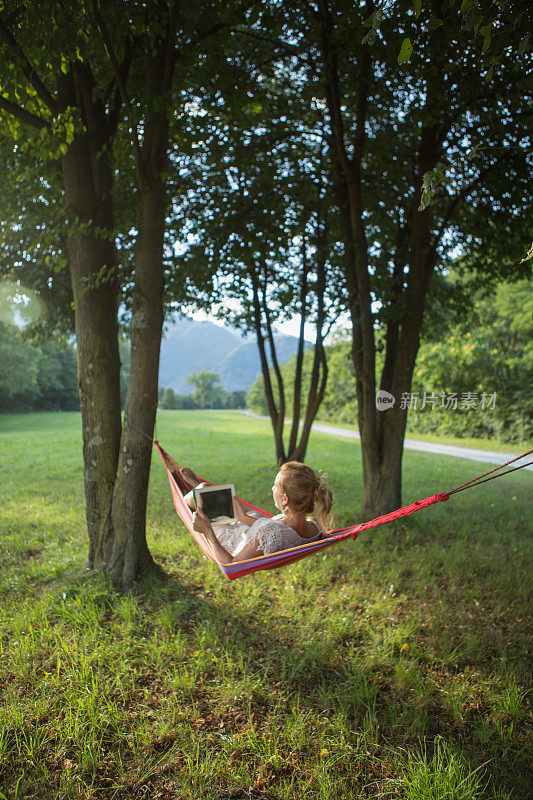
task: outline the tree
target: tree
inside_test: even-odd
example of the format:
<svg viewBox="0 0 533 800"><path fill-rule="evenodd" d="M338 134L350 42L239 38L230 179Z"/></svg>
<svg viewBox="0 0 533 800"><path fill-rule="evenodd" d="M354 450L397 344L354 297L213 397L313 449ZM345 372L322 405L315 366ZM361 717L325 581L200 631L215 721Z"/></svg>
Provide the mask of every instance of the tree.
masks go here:
<svg viewBox="0 0 533 800"><path fill-rule="evenodd" d="M119 369L117 331L118 282L113 234L114 230L112 145L119 121L120 95L109 79L101 50L91 35L92 21L85 3L71 2L66 13L61 4L51 1L44 3L5 3L0 19L1 60L3 92L0 98L3 132L9 136L14 152L21 148L37 159L58 164L64 197L65 217L69 234L66 239L78 353L78 374L82 420L86 511L89 539L89 564L98 560L97 543L108 528L121 431ZM121 68L128 69L126 57Z"/></svg>
<svg viewBox="0 0 533 800"><path fill-rule="evenodd" d="M73 348L66 343L54 339L39 343L32 341L13 321L16 317L8 313L0 313L0 412L18 412L36 410L73 410L78 408L78 401L76 367L76 354ZM4 311L10 307L4 299Z"/></svg>
<svg viewBox="0 0 533 800"><path fill-rule="evenodd" d="M152 449L147 438L153 434L158 398L158 377L159 355L164 312L166 274L165 249L166 214L170 202L169 151L173 145L174 128L170 120L177 115L176 99L187 94L192 80L190 75L201 62L202 51L217 34L225 29L236 10L234 6L208 3L197 6L193 12L182 15L178 1L159 0L146 7L142 3L132 11L126 3L119 4L122 16L120 30L129 30L129 40L138 40L137 54L129 81L123 80L114 39L117 35L109 25L107 6L104 12L94 3L94 18L124 104L131 140L129 159L134 167L131 177L136 199L137 235L135 246L135 270L131 293L130 353L130 371L112 506L112 527L100 537L99 549L104 555L105 569L114 584L129 587L141 575L160 571L149 552L146 540L146 506Z"/></svg>
<svg viewBox="0 0 533 800"><path fill-rule="evenodd" d="M301 100L288 95L282 65L270 67L270 60L280 60L270 38L257 36L265 57L258 69L252 62L245 80L246 95L236 110L232 99L221 93L213 110L214 99L204 96L198 104L202 125L198 135L200 155L195 154L187 166L190 174L202 174L201 190L196 194L191 191L185 204L175 212L187 218L192 243L181 259L191 273L214 276L207 288L194 291L194 301L212 309L229 322L256 336L264 381L267 406L274 433L277 461L304 460L312 424L323 398L328 377L323 342L330 321L337 314L340 277L338 266L339 253L336 243L336 227L327 211L332 199L325 174L325 138L320 115L305 92ZM275 321L298 314L300 318L299 342L294 379L286 384L278 359L274 334ZM313 324L316 332L311 379L302 393L302 370L307 322ZM286 408L292 405L293 417L287 441L284 435ZM220 107L228 111L221 119Z"/></svg>
<svg viewBox="0 0 533 800"><path fill-rule="evenodd" d="M113 488L112 525L102 536L98 544L107 573L114 584L130 587L139 575L159 571L149 551L146 540L146 501L152 448L142 434L153 435L157 402L159 354L163 319L163 292L164 282L163 249L167 196L164 177L169 145L169 114L168 95L173 85L176 50L178 5L175 1L169 6L162 2L151 4L142 15L144 26L142 30L143 57L139 63L145 83L143 89L136 83L136 107L135 111L124 83L113 43L102 15L95 3L95 19L132 126L132 154L134 158L137 205L137 237L135 257L135 280L132 295L130 373L116 475ZM140 110L142 119L134 118ZM142 123L142 137L138 131Z"/></svg>
<svg viewBox="0 0 533 800"><path fill-rule="evenodd" d="M168 201L168 151L175 132L176 99L184 100L194 80L190 77L203 42L225 28L229 17L237 12L233 5L208 3L180 16L178 3L106 3L105 14L95 1L90 8L78 1L65 6L52 0L45 4L12 5L1 17L0 31L10 60L3 59L10 97L2 95L0 104L16 137L21 125L35 127L34 153L45 143L50 159L59 159L69 223L67 247L73 293L80 368L80 394L83 422L86 501L90 545L88 565L106 570L115 585L128 588L138 576L157 570L146 544L145 527L146 499L151 450L140 431L152 434L157 402L157 374L163 312L164 288L168 262L164 258L165 220ZM121 275L116 251L112 191L115 174L111 160L113 142L120 161L122 183L135 190L137 229L133 263L131 246L122 230L126 268ZM131 365L125 409L125 426L121 427L117 313L120 278L124 281L125 305L131 316ZM178 82L175 67L178 46L181 62ZM133 227L126 206L127 232ZM40 24L40 15L46 12L48 25Z"/></svg>
<svg viewBox="0 0 533 800"><path fill-rule="evenodd" d="M60 411L78 410L79 406L79 397L77 387L77 360L74 348L62 345L56 340L52 339L45 342L41 346L38 358L38 380L39 398L36 408Z"/></svg>
<svg viewBox="0 0 533 800"><path fill-rule="evenodd" d="M228 393L224 402L224 407L228 409L244 409L246 406L246 392L243 390L239 390Z"/></svg>
<svg viewBox="0 0 533 800"><path fill-rule="evenodd" d="M337 423L342 422L353 424L357 422L357 409L355 393L355 383L349 331L337 333L333 343L325 346L325 352L328 368L328 380L323 402L320 406L319 419L331 419ZM268 410L263 379L262 375L255 380L247 394L247 403L254 412L263 415L268 414ZM312 373L312 354L308 352L304 357L301 375L302 392L305 393L308 389ZM280 367L284 382L291 386L294 381L296 368L296 356ZM287 414L292 417L293 411L292 404L287 406Z"/></svg>
<svg viewBox="0 0 533 800"><path fill-rule="evenodd" d="M474 275L452 270L444 277L438 277L430 297L430 312L426 317L412 383L412 391L399 400L409 406L408 428L409 432L493 438L506 442L528 442L533 434L533 410L530 386L533 369L533 289L529 280L498 283L494 286L480 285ZM329 419L334 422L357 423L357 413L349 331L325 348L328 365L328 388L321 410L321 419ZM248 392L248 403L259 414L267 413L263 379L259 377ZM295 367L295 359L281 367L285 380L291 381ZM309 382L310 365L308 359L304 362L303 387ZM447 305L440 306L444 297Z"/></svg>
<svg viewBox="0 0 533 800"><path fill-rule="evenodd" d="M171 387L165 388L161 397L159 403L162 408L169 409L174 409L178 408L176 395L174 391Z"/></svg>
<svg viewBox="0 0 533 800"><path fill-rule="evenodd" d="M14 324L0 320L0 413L15 410L26 410L26 408L32 408L38 396L38 365L36 355L28 343L21 341L18 330Z"/></svg>
<svg viewBox="0 0 533 800"><path fill-rule="evenodd" d="M525 253L525 237L520 230L521 214L532 192L527 165L526 99L520 84L524 74L520 64L504 58L495 71L490 88L478 79L478 47L461 31L455 6L440 2L424 15L424 35L420 37L416 55L402 71L392 68L400 40L411 24L403 3L382 26L379 40L365 34L365 15L358 10L347 10L345 4L320 0L308 19L307 35L313 54L318 50L330 129L330 148L345 245L345 273L350 295L358 416L363 458L364 510L369 517L401 506L401 467L407 411L398 400L410 388L430 281L436 268L446 265L446 257L459 242L479 253L483 244L508 256L499 261L512 268ZM455 151L465 140L484 139L484 154L455 169L448 183L437 192L432 206L423 205L424 176ZM398 402L386 412L376 409L376 389L391 393ZM383 331L384 362L380 377L376 371L377 330ZM489 205L500 220L486 237L487 212L478 213ZM509 252L509 242L519 245L515 253Z"/></svg>
<svg viewBox="0 0 533 800"><path fill-rule="evenodd" d="M220 379L218 374L201 369L199 373L191 373L187 378L187 383L193 386L194 388L191 394L192 399L198 408L221 408L224 404L226 393L220 383Z"/></svg>

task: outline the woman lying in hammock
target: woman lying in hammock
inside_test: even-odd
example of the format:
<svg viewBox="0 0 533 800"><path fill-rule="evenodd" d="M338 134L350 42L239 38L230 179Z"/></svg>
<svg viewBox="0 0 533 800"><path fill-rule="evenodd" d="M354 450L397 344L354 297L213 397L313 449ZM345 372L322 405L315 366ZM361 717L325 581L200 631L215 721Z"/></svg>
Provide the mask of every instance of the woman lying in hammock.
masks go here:
<svg viewBox="0 0 533 800"><path fill-rule="evenodd" d="M324 478L317 476L311 468L299 462L292 461L284 464L278 473L272 488L274 505L282 512L275 517L254 517L246 513L238 500L234 499L235 519L225 523L211 523L201 509L196 510L193 519L194 529L204 534L211 545L217 560L223 563L239 562L317 541L321 538L322 531L328 528L328 518L332 505L332 493ZM193 488L204 486L189 468L181 468L181 475ZM192 490L185 498L190 507L195 510L194 495ZM317 520L307 516L316 508Z"/></svg>

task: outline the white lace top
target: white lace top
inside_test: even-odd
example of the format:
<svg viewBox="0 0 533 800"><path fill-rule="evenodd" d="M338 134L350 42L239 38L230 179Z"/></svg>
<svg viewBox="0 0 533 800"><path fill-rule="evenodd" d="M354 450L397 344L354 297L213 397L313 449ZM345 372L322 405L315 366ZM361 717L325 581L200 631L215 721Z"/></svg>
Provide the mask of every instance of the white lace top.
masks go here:
<svg viewBox="0 0 533 800"><path fill-rule="evenodd" d="M317 532L313 537L301 537L292 528L276 518L261 517L250 526L234 520L222 521L213 523L213 527L220 543L232 556L237 555L248 543L255 542L258 548L265 554L269 554L319 540L322 532L316 520L310 520L316 526Z"/></svg>

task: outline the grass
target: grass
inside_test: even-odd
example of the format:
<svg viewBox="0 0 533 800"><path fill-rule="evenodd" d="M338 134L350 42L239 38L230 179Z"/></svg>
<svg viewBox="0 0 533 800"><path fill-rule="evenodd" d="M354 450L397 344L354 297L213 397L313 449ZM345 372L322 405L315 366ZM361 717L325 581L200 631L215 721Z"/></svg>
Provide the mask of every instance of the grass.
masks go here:
<svg viewBox="0 0 533 800"><path fill-rule="evenodd" d="M80 418L76 413L0 417L0 798L101 798L105 800L251 798L372 798L418 800L525 800L531 796L530 610L531 582L531 473L518 472L456 496L449 501L283 569L259 573L231 583L200 553L175 516L163 467L154 459L150 486L147 530L150 549L169 575L168 582L144 581L129 596L113 592L103 574L84 571L87 549L81 474ZM269 509L274 464L273 442L267 422L231 412L165 412L159 416L158 437L171 454L214 482L233 480L240 494ZM360 452L358 443L314 433L307 461L326 470L336 497L336 522L341 525L358 518L360 502ZM406 451L404 462L404 502L458 485L485 468L466 461Z"/></svg>

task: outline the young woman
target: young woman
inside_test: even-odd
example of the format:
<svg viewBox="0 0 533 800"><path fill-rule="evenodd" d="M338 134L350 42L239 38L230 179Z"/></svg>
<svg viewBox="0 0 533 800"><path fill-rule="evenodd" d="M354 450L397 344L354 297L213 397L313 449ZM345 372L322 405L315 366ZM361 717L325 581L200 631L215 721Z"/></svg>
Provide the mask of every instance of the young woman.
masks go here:
<svg viewBox="0 0 533 800"><path fill-rule="evenodd" d="M234 500L235 519L221 523L211 523L201 509L196 510L193 519L194 529L204 534L211 545L217 559L223 563L239 562L319 540L324 528L328 528L328 519L332 506L332 493L324 478L317 476L311 468L299 462L293 461L284 464L277 474L272 488L274 505L282 512L275 517L255 517L246 513L238 500ZM203 485L189 468L183 468L180 473L193 488ZM195 509L193 491L185 497L188 504ZM317 520L308 516L316 506Z"/></svg>

